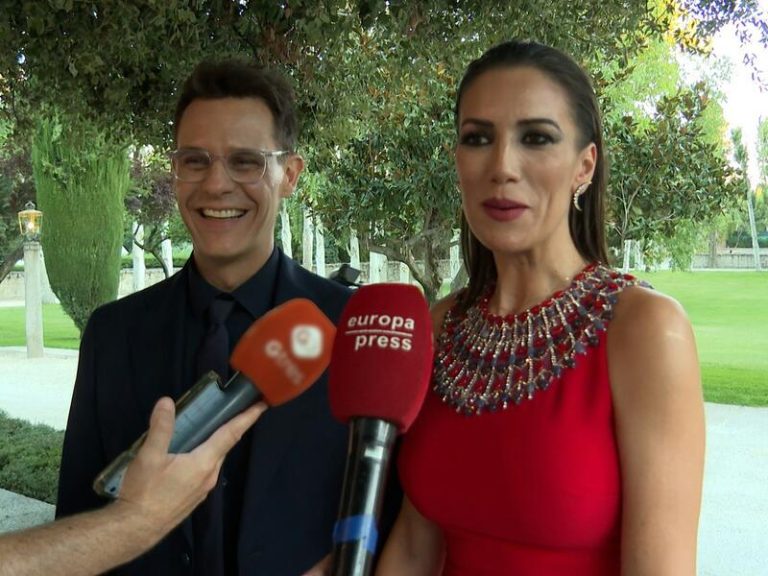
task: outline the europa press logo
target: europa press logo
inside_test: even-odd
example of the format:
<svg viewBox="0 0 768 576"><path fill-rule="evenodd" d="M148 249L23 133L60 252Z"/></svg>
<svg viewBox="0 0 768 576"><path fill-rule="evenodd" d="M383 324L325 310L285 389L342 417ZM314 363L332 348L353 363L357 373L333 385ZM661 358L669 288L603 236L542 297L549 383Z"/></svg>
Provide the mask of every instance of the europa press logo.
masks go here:
<svg viewBox="0 0 768 576"><path fill-rule="evenodd" d="M346 336L354 336L354 351L374 348L392 350L401 350L405 352L411 352L415 327L414 319L401 316L393 316L385 314L364 314L350 317L347 321L346 328Z"/></svg>

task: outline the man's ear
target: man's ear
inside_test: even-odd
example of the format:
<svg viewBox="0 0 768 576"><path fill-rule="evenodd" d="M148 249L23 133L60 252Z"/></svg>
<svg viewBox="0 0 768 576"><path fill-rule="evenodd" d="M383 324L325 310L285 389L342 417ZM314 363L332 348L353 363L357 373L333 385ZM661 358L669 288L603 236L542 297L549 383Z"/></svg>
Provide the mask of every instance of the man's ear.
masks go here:
<svg viewBox="0 0 768 576"><path fill-rule="evenodd" d="M292 154L283 162L283 180L281 183L281 197L288 198L293 192L297 184L299 176L305 165L303 157L297 154Z"/></svg>

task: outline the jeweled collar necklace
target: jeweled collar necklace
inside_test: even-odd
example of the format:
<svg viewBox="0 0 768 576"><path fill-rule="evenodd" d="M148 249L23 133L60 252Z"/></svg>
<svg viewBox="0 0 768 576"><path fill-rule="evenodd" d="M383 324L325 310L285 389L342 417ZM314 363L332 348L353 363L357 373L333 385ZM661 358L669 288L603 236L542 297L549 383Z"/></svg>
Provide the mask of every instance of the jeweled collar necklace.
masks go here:
<svg viewBox="0 0 768 576"><path fill-rule="evenodd" d="M605 331L619 294L627 286L648 284L630 275L624 275L601 264L590 264L575 277L569 287L555 293L545 301L521 313L503 316L491 314L488 308L495 286L490 286L484 295L464 313L460 315L457 305L447 312L437 344L433 377L433 388L443 400L460 412L470 415L507 408L511 403L518 404L525 398L532 399L536 390L544 390L567 369L575 365L577 355L586 353L587 347L597 345L600 333Z"/></svg>

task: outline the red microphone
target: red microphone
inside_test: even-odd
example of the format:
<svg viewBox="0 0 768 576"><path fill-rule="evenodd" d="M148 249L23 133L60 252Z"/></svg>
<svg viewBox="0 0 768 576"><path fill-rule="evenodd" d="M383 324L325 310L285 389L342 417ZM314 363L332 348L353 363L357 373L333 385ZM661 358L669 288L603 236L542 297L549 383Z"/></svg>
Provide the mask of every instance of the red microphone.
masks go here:
<svg viewBox="0 0 768 576"><path fill-rule="evenodd" d="M418 288L404 284L374 284L359 288L349 300L338 325L329 368L329 396L331 411L335 418L350 425L350 438L339 514L333 536L332 575L368 575L372 567L378 536L377 526L391 450L397 433L404 433L415 420L426 394L431 372L433 351L432 324L426 301Z"/></svg>
<svg viewBox="0 0 768 576"><path fill-rule="evenodd" d="M214 371L207 373L176 402L176 420L169 448L169 453L186 453L198 446L223 424L262 398L270 406L276 406L289 401L309 388L328 366L335 327L314 303L306 299L293 299L271 310L252 324L239 340L230 358L231 365L238 371L226 382L222 382ZM114 498L118 496L126 469L145 440L146 432L127 450L120 455L96 477L93 487L98 494Z"/></svg>

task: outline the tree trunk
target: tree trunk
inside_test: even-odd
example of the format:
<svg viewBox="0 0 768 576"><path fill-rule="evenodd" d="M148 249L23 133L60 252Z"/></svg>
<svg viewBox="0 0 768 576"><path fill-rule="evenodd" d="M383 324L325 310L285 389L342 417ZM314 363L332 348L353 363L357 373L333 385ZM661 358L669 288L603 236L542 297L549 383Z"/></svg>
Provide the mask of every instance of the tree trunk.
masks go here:
<svg viewBox="0 0 768 576"><path fill-rule="evenodd" d="M144 289L146 285L146 271L144 251L141 247L140 243L144 241L144 229L142 225L137 222L134 229L134 236L136 240L132 242L132 289L134 293Z"/></svg>
<svg viewBox="0 0 768 576"><path fill-rule="evenodd" d="M302 266L308 270L312 270L313 260L313 244L314 236L312 219L306 207L303 211L303 223L302 246Z"/></svg>
<svg viewBox="0 0 768 576"><path fill-rule="evenodd" d="M169 278L174 272L173 256L172 245L170 238L166 237L161 243L161 252L164 271L166 278Z"/></svg>
<svg viewBox="0 0 768 576"><path fill-rule="evenodd" d="M753 202L753 194L751 190L748 190L747 195L747 199L749 218L750 228L752 243L755 270L759 271L761 270L760 255L760 251L757 236L755 217Z"/></svg>
<svg viewBox="0 0 768 576"><path fill-rule="evenodd" d="M20 239L17 244L13 246L9 252L3 255L3 259L0 265L0 284L5 279L12 270L17 261L23 257L23 243Z"/></svg>
<svg viewBox="0 0 768 576"><path fill-rule="evenodd" d="M709 243L708 262L707 267L711 269L716 268L717 262L717 248L718 234L716 230L711 230L709 236Z"/></svg>
<svg viewBox="0 0 768 576"><path fill-rule="evenodd" d="M322 224L319 220L315 227L315 242L316 246L315 255L315 270L318 275L325 277L326 273L324 230Z"/></svg>
<svg viewBox="0 0 768 576"><path fill-rule="evenodd" d="M292 259L292 232L290 226L290 221L286 203L284 201L281 205L280 214L280 219L281 225L280 234L283 253L288 257Z"/></svg>
<svg viewBox="0 0 768 576"><path fill-rule="evenodd" d="M350 244L349 248L350 260L350 265L357 270L361 270L359 241L357 233L355 230L351 230L350 235Z"/></svg>

